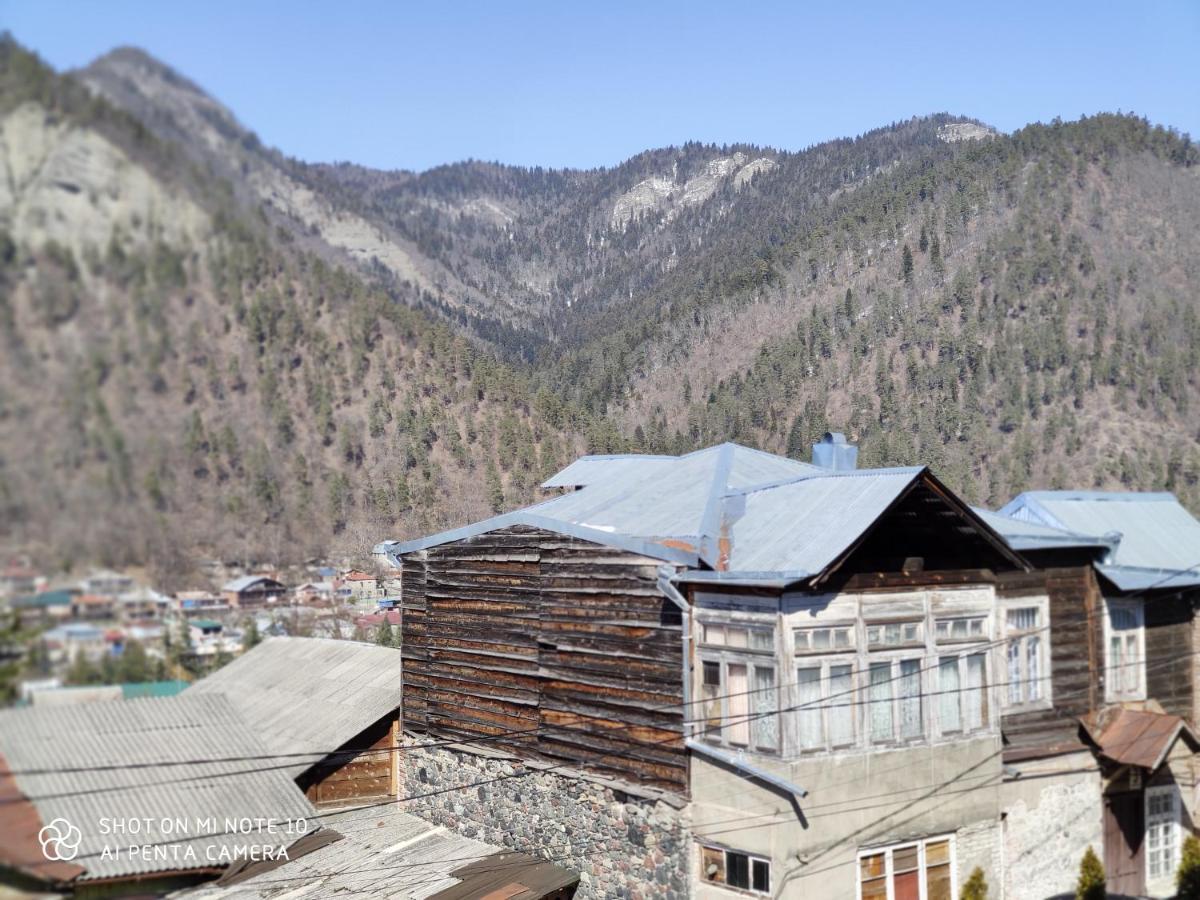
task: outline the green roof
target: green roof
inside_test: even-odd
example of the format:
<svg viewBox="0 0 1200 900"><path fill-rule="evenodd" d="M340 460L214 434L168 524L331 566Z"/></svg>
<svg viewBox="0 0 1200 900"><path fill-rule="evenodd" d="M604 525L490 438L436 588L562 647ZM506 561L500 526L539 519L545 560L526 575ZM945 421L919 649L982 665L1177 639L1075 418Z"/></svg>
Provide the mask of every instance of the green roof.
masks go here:
<svg viewBox="0 0 1200 900"><path fill-rule="evenodd" d="M17 608L42 608L56 606L70 605L73 600L72 592L65 590L54 590L15 599L12 605Z"/></svg>
<svg viewBox="0 0 1200 900"><path fill-rule="evenodd" d="M169 680L165 681L126 683L121 685L123 699L133 699L147 697L162 697L173 696L180 693L188 686L188 682L181 680Z"/></svg>
<svg viewBox="0 0 1200 900"><path fill-rule="evenodd" d="M215 628L224 628L221 622L209 619L198 619L192 621L190 624L195 627L205 630Z"/></svg>

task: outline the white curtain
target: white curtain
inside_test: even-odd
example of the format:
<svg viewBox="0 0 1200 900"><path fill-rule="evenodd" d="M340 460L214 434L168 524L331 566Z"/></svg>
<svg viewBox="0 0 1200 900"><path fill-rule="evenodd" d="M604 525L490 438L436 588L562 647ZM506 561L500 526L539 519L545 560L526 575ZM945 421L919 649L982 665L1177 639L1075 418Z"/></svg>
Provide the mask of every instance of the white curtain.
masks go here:
<svg viewBox="0 0 1200 900"><path fill-rule="evenodd" d="M853 691L852 670L851 664L845 665L834 665L830 666L829 691L829 722L830 740L834 746L844 746L854 743L854 716L856 696Z"/></svg>
<svg viewBox="0 0 1200 900"><path fill-rule="evenodd" d="M960 682L959 659L953 658L942 658L939 663L939 703L941 731L945 733L958 731L962 728L960 712Z"/></svg>
<svg viewBox="0 0 1200 900"><path fill-rule="evenodd" d="M822 719L820 681L820 667L815 667L797 669L797 696L799 735L799 746L806 749L821 747L824 742L821 725Z"/></svg>
<svg viewBox="0 0 1200 900"><path fill-rule="evenodd" d="M775 686L775 672L772 667L754 666L754 694L753 692L755 717L752 721L755 747L778 750L778 711Z"/></svg>
<svg viewBox="0 0 1200 900"><path fill-rule="evenodd" d="M748 676L746 664L729 664L727 669L729 695L727 699L728 714L726 732L726 737L731 743L746 745L749 741L749 722L747 717L749 713Z"/></svg>
<svg viewBox="0 0 1200 900"><path fill-rule="evenodd" d="M871 738L875 741L887 741L894 737L893 725L891 665L888 661L870 664L870 708Z"/></svg>
<svg viewBox="0 0 1200 900"><path fill-rule="evenodd" d="M966 658L966 691L963 695L963 713L966 729L975 729L983 727L987 721L986 676L986 658L984 654L974 654Z"/></svg>
<svg viewBox="0 0 1200 900"><path fill-rule="evenodd" d="M900 661L900 695L901 737L906 738L920 737L923 732L921 678L921 661L917 659Z"/></svg>

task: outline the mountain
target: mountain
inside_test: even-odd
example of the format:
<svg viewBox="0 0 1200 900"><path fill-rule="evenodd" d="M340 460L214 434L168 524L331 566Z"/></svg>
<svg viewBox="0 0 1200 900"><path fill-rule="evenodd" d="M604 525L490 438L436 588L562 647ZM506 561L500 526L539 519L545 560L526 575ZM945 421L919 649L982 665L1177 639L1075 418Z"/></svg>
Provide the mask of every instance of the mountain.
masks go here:
<svg viewBox="0 0 1200 900"><path fill-rule="evenodd" d="M1034 486L1169 488L1200 508L1200 446L1195 414L1200 351L1200 155L1187 137L1124 114L1032 125L1006 136L973 119L940 113L798 151L698 144L648 151L609 169L556 170L467 161L418 173L295 161L265 146L205 91L138 49L118 49L76 73L54 74L9 40L0 63L0 147L8 182L0 187L1 331L14 350L0 364L0 499L11 542L119 554L130 529L134 551L301 553L426 530L532 497L538 474L583 448L679 452L728 438L801 457L824 428L847 430L869 465L927 462L972 501L994 504Z"/></svg>
<svg viewBox="0 0 1200 900"><path fill-rule="evenodd" d="M201 165L188 149L91 91L75 78L58 75L9 39L0 41L0 417L0 542L32 551L50 564L151 562L165 586L185 581L198 556L285 561L334 552L364 553L381 533L418 533L529 499L534 485L584 448L618 442L614 429L533 388L528 376L497 361L431 317L399 300L276 226L230 172Z"/></svg>

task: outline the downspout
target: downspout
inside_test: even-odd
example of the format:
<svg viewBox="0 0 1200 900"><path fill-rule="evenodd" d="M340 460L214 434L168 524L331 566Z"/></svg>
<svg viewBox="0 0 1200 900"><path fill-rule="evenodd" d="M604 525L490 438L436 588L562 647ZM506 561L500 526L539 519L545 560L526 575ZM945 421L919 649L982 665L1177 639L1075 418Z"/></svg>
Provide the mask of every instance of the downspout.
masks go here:
<svg viewBox="0 0 1200 900"><path fill-rule="evenodd" d="M797 799L807 798L808 791L802 787L769 772L747 761L741 753L729 753L699 740L689 739L686 744L691 750L716 760L737 770L743 775L768 784Z"/></svg>
<svg viewBox="0 0 1200 900"><path fill-rule="evenodd" d="M682 617L682 660L683 734L686 742L691 739L691 691L692 627L691 609L687 601L675 586L671 579L674 574L673 567L664 564L659 566L658 571L657 585L660 591L680 609Z"/></svg>

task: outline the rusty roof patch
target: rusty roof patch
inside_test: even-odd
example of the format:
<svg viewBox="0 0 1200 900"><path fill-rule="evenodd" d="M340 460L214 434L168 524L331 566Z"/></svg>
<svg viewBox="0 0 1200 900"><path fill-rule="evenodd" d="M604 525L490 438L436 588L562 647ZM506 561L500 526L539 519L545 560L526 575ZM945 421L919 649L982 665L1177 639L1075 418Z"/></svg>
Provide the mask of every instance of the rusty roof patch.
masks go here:
<svg viewBox="0 0 1200 900"><path fill-rule="evenodd" d="M1163 763L1176 740L1182 737L1195 749L1200 749L1200 743L1182 717L1152 711L1119 708L1100 717L1100 721L1092 725L1092 735L1102 755L1115 762L1154 771Z"/></svg>

